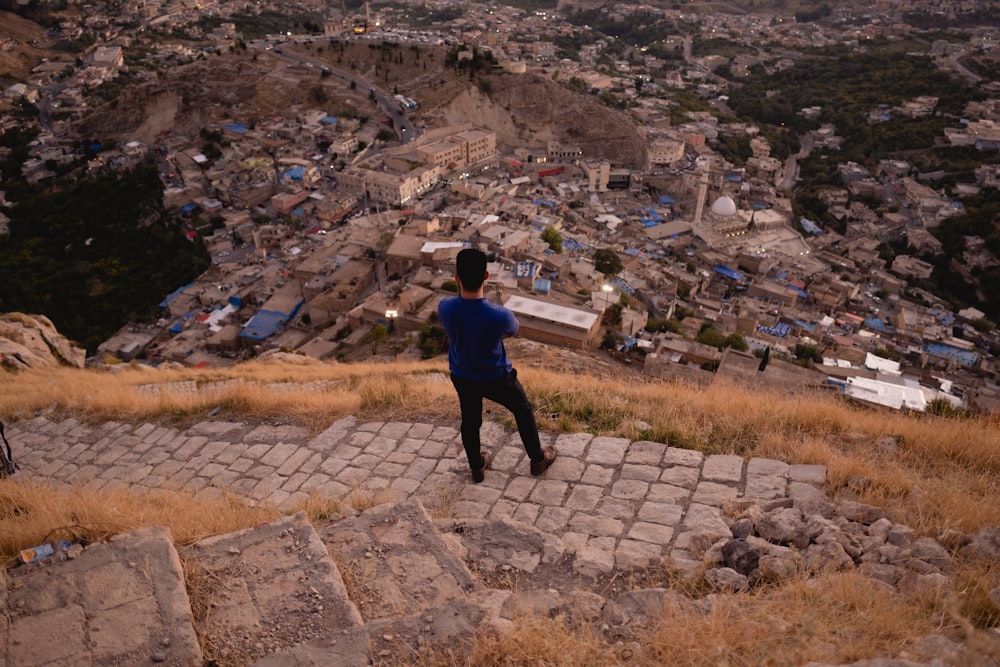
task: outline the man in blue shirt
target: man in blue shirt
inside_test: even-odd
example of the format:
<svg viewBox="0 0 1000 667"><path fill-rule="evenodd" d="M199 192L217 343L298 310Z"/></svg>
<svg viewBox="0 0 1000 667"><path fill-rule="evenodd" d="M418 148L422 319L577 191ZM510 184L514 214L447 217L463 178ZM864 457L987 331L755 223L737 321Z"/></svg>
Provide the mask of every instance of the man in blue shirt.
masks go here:
<svg viewBox="0 0 1000 667"><path fill-rule="evenodd" d="M456 278L460 288L459 296L446 298L439 303L438 314L449 339L449 366L452 380L459 397L461 412L461 436L475 483L482 482L492 459L491 453L480 449L480 433L484 397L510 410L515 419L522 442L530 460L531 475L542 475L557 457L555 447L542 448L532 406L506 354L503 339L515 334L519 327L516 317L509 309L485 300L484 284L489 275L487 269L487 256L481 251L467 247L457 254Z"/></svg>

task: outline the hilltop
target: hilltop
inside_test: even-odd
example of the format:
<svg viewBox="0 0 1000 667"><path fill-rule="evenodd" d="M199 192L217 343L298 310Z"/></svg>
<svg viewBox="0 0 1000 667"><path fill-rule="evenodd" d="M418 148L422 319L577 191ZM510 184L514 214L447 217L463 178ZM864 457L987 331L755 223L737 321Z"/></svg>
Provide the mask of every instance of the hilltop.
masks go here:
<svg viewBox="0 0 1000 667"><path fill-rule="evenodd" d="M850 663L863 658L896 658L912 665L952 659L987 666L997 655L997 510L995 425L987 421L931 419L859 409L821 395L788 396L724 383L702 388L610 374L592 376L585 363L557 373L546 360L565 359L556 349L517 345L511 348L538 412L544 436L563 453L546 477L536 480L523 473L523 452L503 413L489 412L483 439L499 456L484 485L470 485L457 442L455 400L440 361L362 364L325 363L283 354L223 371L129 366L99 370L55 369L10 373L0 389L1 416L24 469L0 487L0 522L4 554L54 539L95 543L70 557L8 572L15 655L55 650L29 633L43 619L46 573L68 572L61 591L97 613L108 604L86 596L99 572L128 576L131 617L166 592L187 589L191 611L171 606L174 630L193 623L201 646L176 633L166 643L146 624L121 645L98 644L87 651L140 651L163 662L202 652L216 664L322 664L334 650L348 664L491 664L499 652L522 664L711 664L721 654L746 664ZM152 570L174 548L185 566ZM131 621L121 615L100 622L107 632ZM147 563L144 578L132 573L136 561Z"/></svg>

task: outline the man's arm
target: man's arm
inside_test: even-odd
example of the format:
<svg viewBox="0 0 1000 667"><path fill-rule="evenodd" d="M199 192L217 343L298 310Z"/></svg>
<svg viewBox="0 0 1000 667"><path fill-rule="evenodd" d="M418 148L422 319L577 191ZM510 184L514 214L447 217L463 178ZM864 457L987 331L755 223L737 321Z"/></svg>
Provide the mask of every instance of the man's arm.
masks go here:
<svg viewBox="0 0 1000 667"><path fill-rule="evenodd" d="M519 323L513 312L508 309L504 308L507 315L507 321L505 325L503 338L515 336L519 329Z"/></svg>

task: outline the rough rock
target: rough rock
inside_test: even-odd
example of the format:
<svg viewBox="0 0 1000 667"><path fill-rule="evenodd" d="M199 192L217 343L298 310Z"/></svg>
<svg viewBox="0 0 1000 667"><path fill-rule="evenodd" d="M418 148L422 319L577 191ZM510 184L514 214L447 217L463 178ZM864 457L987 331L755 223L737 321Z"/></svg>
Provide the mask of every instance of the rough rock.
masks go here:
<svg viewBox="0 0 1000 667"><path fill-rule="evenodd" d="M0 313L0 368L5 367L13 369L34 369L55 367L64 364L83 369L86 359L86 350L72 343L57 331L55 325L44 315L28 315L20 313Z"/></svg>
<svg viewBox="0 0 1000 667"><path fill-rule="evenodd" d="M936 597L944 590L948 580L943 574L922 574L915 572L906 572L897 585L897 589L902 593L909 596L922 599L932 598Z"/></svg>
<svg viewBox="0 0 1000 667"><path fill-rule="evenodd" d="M760 556L759 552L744 540L733 539L727 542L723 548L723 562L730 568L743 575L748 576L753 570L757 569Z"/></svg>
<svg viewBox="0 0 1000 667"><path fill-rule="evenodd" d="M803 552L803 560L805 568L811 572L833 571L850 569L855 563L838 542L829 542L824 544L810 544Z"/></svg>
<svg viewBox="0 0 1000 667"><path fill-rule="evenodd" d="M542 76L530 74L497 74L490 77L491 91L488 96L474 87L468 87L448 104L437 110L448 124L463 123L474 117L480 125L496 132L498 144L544 148L549 140L580 147L584 154L603 158L615 163L633 167L643 167L647 153L646 142L626 116L601 104L594 97L576 93Z"/></svg>
<svg viewBox="0 0 1000 667"><path fill-rule="evenodd" d="M722 567L706 571L705 576L707 582L717 590L727 592L739 592L749 589L749 581L746 576L728 567Z"/></svg>
<svg viewBox="0 0 1000 667"><path fill-rule="evenodd" d="M878 507L853 501L843 501L838 504L837 510L839 515L843 516L849 520L865 524L871 524L884 517L884 511Z"/></svg>
<svg viewBox="0 0 1000 667"><path fill-rule="evenodd" d="M971 535L970 540L966 545L961 548L960 553L965 558L984 560L995 560L1000 558L1000 527L991 527L982 529Z"/></svg>
<svg viewBox="0 0 1000 667"><path fill-rule="evenodd" d="M762 515L755 523L755 528L760 536L770 542L777 544L790 544L802 549L809 545L810 539L800 510L793 508L786 508Z"/></svg>

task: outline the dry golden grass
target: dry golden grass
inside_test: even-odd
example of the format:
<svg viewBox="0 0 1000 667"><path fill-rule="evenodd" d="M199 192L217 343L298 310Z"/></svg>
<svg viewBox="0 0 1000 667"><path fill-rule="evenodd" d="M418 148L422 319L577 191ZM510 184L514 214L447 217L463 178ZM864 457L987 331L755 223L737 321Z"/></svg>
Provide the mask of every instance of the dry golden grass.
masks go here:
<svg viewBox="0 0 1000 667"><path fill-rule="evenodd" d="M651 633L645 656L648 664L721 665L797 665L811 661L838 664L890 654L909 638L925 636L940 629L941 620L924 607L903 598L887 588L876 586L866 577L852 573L827 575L807 580L793 581L775 590L766 590L759 594L719 598L708 615L684 610L669 602L663 620Z"/></svg>
<svg viewBox="0 0 1000 667"><path fill-rule="evenodd" d="M21 549L55 540L96 542L137 528L149 526L168 526L177 545L190 544L202 538L243 529L279 517L282 513L273 507L249 505L231 494L212 498L195 496L189 493L168 491L140 494L123 487L99 489L83 486L62 489L48 488L9 479L0 481L0 554L8 565L12 565Z"/></svg>
<svg viewBox="0 0 1000 667"><path fill-rule="evenodd" d="M619 654L623 648L610 645L599 634L589 627L568 628L562 615L554 618L526 615L514 618L512 631L502 634L496 634L484 628L478 633L473 642L457 645L453 642L428 648L394 664L409 667L452 667L456 665L467 667L603 667L622 664Z"/></svg>

